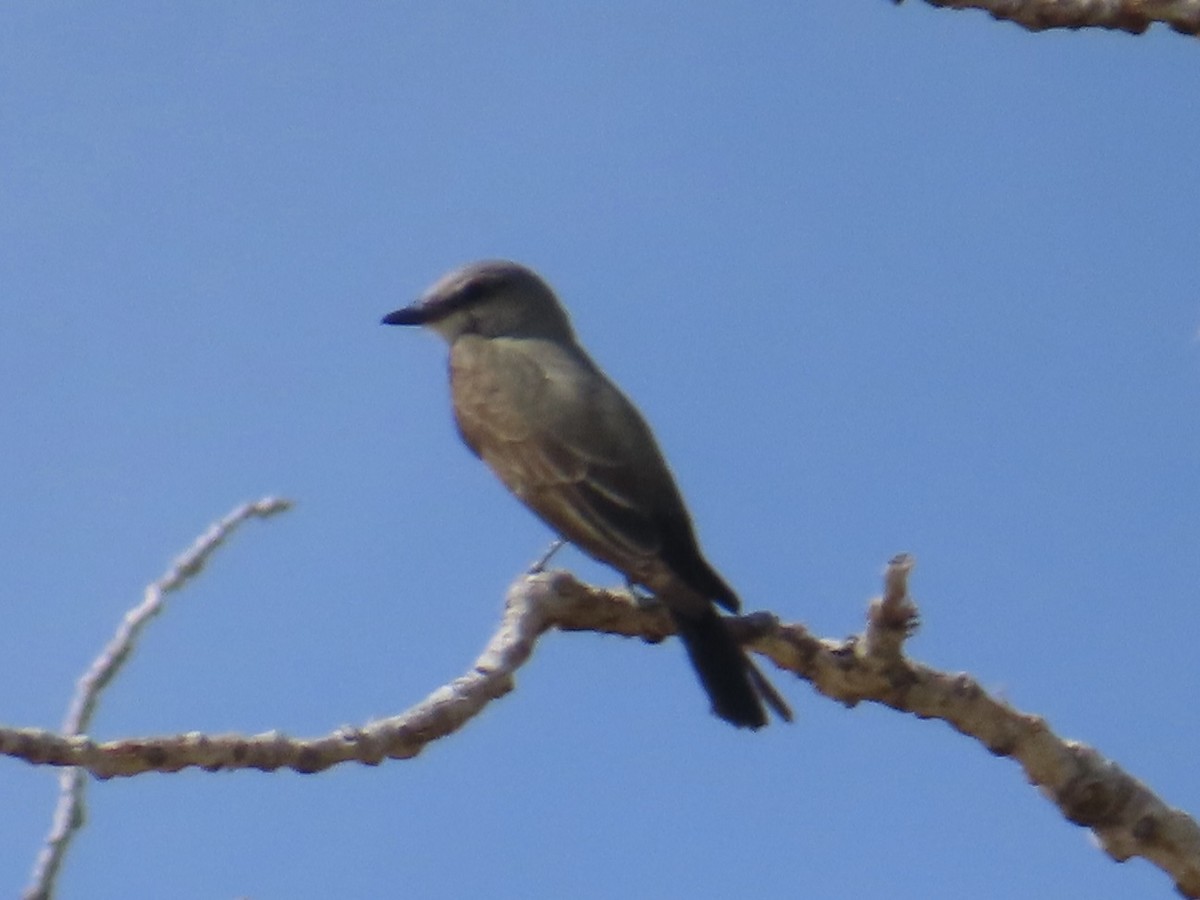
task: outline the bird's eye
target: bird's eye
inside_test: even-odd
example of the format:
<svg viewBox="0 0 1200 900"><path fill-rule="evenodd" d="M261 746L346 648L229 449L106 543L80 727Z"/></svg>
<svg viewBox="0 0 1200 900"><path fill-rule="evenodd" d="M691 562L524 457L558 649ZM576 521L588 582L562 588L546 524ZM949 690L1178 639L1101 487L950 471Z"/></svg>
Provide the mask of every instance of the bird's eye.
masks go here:
<svg viewBox="0 0 1200 900"><path fill-rule="evenodd" d="M474 304L482 295L481 285L477 282L471 282L460 289L455 300L456 305L460 307L465 307Z"/></svg>

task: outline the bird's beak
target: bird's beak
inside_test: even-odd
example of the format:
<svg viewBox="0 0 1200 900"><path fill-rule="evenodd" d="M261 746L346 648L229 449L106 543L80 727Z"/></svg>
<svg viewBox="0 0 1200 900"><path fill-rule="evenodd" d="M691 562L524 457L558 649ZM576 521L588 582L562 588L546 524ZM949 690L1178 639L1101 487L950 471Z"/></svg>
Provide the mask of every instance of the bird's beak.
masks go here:
<svg viewBox="0 0 1200 900"><path fill-rule="evenodd" d="M429 308L424 304L417 302L390 313L381 320L382 324L395 325L421 325L427 323L431 318Z"/></svg>

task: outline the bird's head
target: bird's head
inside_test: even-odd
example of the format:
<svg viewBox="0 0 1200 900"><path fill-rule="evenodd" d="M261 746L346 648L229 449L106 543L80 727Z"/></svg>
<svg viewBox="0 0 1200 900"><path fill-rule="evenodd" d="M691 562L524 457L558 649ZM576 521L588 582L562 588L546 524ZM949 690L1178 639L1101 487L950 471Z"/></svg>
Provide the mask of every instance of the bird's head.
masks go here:
<svg viewBox="0 0 1200 900"><path fill-rule="evenodd" d="M473 263L452 271L436 282L417 302L384 316L382 323L394 325L423 325L435 330L451 343L464 334L477 334L484 337L539 337L574 340L569 319L550 286L530 269L514 262L491 260Z"/></svg>

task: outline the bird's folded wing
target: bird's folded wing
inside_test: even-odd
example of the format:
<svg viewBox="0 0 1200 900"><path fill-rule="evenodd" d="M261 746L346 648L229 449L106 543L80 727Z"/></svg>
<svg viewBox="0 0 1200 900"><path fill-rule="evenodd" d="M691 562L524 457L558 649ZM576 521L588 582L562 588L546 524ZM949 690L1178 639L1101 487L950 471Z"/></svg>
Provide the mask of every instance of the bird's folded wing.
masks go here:
<svg viewBox="0 0 1200 900"><path fill-rule="evenodd" d="M490 340L453 355L452 366L456 419L464 440L496 473L505 485L568 539L596 557L622 568L656 556L661 550L661 530L646 503L655 499L640 476L636 457L645 427L637 413L631 429L613 429L608 418L614 414L611 404L625 402L621 396L612 397L607 381L581 388L571 368L577 361L531 354L523 347Z"/></svg>

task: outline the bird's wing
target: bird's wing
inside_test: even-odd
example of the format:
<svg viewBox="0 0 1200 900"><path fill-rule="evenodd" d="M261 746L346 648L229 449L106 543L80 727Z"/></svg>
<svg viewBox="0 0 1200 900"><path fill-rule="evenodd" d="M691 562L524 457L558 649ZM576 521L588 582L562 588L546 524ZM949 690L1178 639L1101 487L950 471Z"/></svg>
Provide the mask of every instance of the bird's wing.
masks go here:
<svg viewBox="0 0 1200 900"><path fill-rule="evenodd" d="M492 468L509 489L567 539L630 576L661 554L665 519L677 509L689 536L691 531L681 501L644 421L618 390L587 360L546 342L462 339L456 342L451 361L456 418L464 441Z"/></svg>

